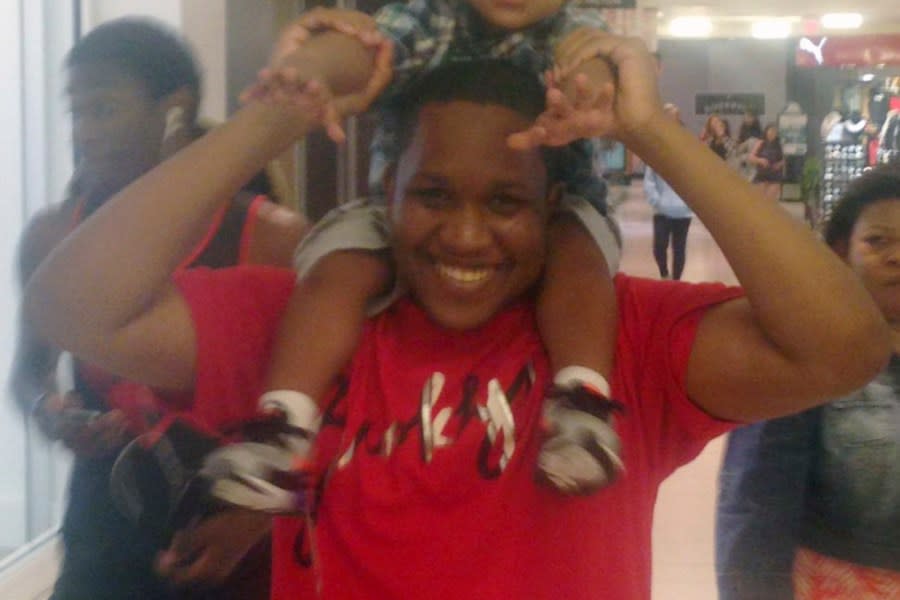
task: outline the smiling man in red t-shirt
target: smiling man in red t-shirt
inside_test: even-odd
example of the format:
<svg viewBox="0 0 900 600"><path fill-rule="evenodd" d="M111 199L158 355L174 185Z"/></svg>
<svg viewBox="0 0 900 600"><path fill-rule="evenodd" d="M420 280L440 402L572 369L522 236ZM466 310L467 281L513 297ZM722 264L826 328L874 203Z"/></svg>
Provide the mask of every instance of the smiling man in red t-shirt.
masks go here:
<svg viewBox="0 0 900 600"><path fill-rule="evenodd" d="M309 519L281 518L275 528L274 598L649 598L651 515L659 483L733 422L793 412L860 384L880 369L889 352L886 325L855 277L805 229L763 198L661 112L652 59L641 43L599 34L584 52L608 57L619 69L614 107L594 107L585 92L572 107L551 90L549 110L529 129L543 106L542 94L504 64L484 63L452 66L434 73L413 95L404 151L387 187L396 266L411 293L367 324L357 351L321 418L316 457L324 479L317 509ZM59 344L135 379L163 387L195 390L194 409L213 411L259 392L276 327L294 282L290 272L254 269L184 273L171 285L169 274L193 229L255 165L315 125L315 113L294 107L251 104L220 129L133 186L91 222L90 240L120 241L131 269L123 269L76 235L41 268L28 289L31 314ZM531 291L542 271L548 219L558 199L551 159L534 148L513 150L507 137L524 129L530 146L565 130L571 135L613 135L631 146L686 199L718 240L745 290L618 277L619 329L612 393L626 407L617 422L626 470L620 482L590 497L563 497L533 482L534 466L541 439L541 403L549 379L547 360L535 327ZM71 283L55 276L73 264L96 275ZM103 311L82 299L105 288ZM164 358L145 361L148 347ZM860 348L848 358L840 348Z"/></svg>

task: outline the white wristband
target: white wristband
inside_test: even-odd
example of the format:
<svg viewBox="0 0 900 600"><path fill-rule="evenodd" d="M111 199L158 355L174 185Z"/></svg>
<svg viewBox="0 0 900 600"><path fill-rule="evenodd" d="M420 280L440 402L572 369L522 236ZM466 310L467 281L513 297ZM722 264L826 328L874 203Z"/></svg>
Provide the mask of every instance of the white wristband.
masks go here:
<svg viewBox="0 0 900 600"><path fill-rule="evenodd" d="M553 380L555 384L561 387L571 388L580 383L595 389L608 398L610 395L610 387L604 376L590 368L576 365L577 366L568 366L557 372Z"/></svg>
<svg viewBox="0 0 900 600"><path fill-rule="evenodd" d="M283 412L286 416L289 425L301 428L315 433L319 430L321 423L321 417L319 409L315 402L306 394L292 390L271 390L263 394L260 398L258 406L260 410L264 412L274 410Z"/></svg>

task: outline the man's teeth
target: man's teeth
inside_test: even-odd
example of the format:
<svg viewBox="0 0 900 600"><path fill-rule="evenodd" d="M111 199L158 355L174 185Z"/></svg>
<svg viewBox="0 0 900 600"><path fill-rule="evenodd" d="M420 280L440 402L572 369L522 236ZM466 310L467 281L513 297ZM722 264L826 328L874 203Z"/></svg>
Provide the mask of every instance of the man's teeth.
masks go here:
<svg viewBox="0 0 900 600"><path fill-rule="evenodd" d="M489 277L491 270L486 268L463 268L450 266L446 265L438 264L437 269L442 276L461 283L476 283L484 280Z"/></svg>

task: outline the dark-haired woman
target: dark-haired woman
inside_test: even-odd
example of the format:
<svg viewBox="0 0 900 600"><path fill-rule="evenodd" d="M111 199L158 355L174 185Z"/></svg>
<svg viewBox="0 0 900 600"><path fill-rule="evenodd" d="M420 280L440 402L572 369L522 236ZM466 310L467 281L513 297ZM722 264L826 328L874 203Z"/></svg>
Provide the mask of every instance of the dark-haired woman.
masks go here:
<svg viewBox="0 0 900 600"><path fill-rule="evenodd" d="M780 198L785 162L777 126L773 124L768 124L765 129L763 136L751 153L749 159L756 167L756 173L753 180L761 189L765 196L777 202Z"/></svg>
<svg viewBox="0 0 900 600"><path fill-rule="evenodd" d="M23 284L54 247L120 190L203 133L196 120L200 94L200 74L191 51L179 35L153 20L126 18L102 24L77 42L67 55L66 66L77 169L65 201L38 214L28 224L20 242L20 276ZM62 440L75 457L63 527L64 561L52 598L56 600L166 600L186 594L155 573L154 564L159 547L153 534L138 527L117 510L110 493L110 472L121 448L167 408L149 388L121 380L76 358L74 365L74 391L58 390L54 378L58 352L36 336L32 324L22 322L12 383L21 408L32 412L50 437ZM210 222L206 232L198 232L197 245L182 267L224 267L242 263L289 265L293 250L305 226L299 216L252 193L241 193ZM247 551L247 547L219 548L214 571L197 572L197 580L218 583ZM266 535L267 522L255 517L233 527L232 540L244 537L245 546L253 546ZM213 597L266 598L266 560L263 555L261 576L252 596L231 596L231 591L216 593Z"/></svg>
<svg viewBox="0 0 900 600"><path fill-rule="evenodd" d="M894 354L884 371L863 388L821 407L790 416L740 428L731 433L720 478L720 494L717 515L717 567L721 600L881 600L900 597L900 285L900 168L896 165L876 168L853 182L835 209L824 234L827 243L845 260L865 285L894 331Z"/></svg>

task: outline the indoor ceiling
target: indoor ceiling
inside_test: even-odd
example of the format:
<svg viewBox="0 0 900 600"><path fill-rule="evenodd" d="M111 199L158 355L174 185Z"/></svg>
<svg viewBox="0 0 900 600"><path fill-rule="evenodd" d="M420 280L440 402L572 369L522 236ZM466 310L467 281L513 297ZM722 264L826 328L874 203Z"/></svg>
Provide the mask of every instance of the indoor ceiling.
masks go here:
<svg viewBox="0 0 900 600"><path fill-rule="evenodd" d="M765 19L779 19L789 24L791 36L800 35L870 33L900 33L900 1L890 0L706 0L637 0L638 7L659 9L659 35L669 37L668 25L671 19L678 17L705 16L710 18L713 26L711 37L750 37L750 31L754 22ZM860 13L863 18L861 28L850 31L822 30L818 19L825 13L848 12Z"/></svg>

